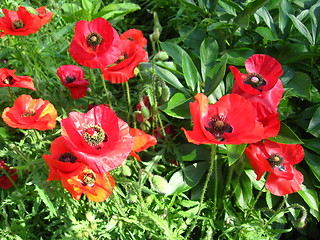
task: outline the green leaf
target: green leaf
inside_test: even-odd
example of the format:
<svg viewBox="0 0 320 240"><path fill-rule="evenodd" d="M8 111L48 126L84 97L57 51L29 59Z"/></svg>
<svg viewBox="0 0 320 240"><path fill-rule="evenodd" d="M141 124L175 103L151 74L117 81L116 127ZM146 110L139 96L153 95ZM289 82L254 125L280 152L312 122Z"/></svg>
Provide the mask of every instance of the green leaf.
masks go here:
<svg viewBox="0 0 320 240"><path fill-rule="evenodd" d="M191 89L195 93L198 83L202 81L197 69L195 65L189 55L185 52L183 52L182 55L182 70L187 84Z"/></svg>
<svg viewBox="0 0 320 240"><path fill-rule="evenodd" d="M279 6L279 28L283 34L287 34L288 30L289 32L289 26L290 28L291 24L289 24L289 19L288 14L293 14L294 12L294 10L290 2L291 1L285 0L281 0Z"/></svg>
<svg viewBox="0 0 320 240"><path fill-rule="evenodd" d="M268 138L269 140L280 143L287 144L303 144L303 142L299 138L285 123L281 122L280 130L277 136L275 137Z"/></svg>
<svg viewBox="0 0 320 240"><path fill-rule="evenodd" d="M278 39L277 37L271 29L264 27L257 27L255 31L264 38L271 41L277 41Z"/></svg>
<svg viewBox="0 0 320 240"><path fill-rule="evenodd" d="M209 38L207 38L201 43L200 50L201 70L201 75L204 82L206 82L206 81L208 74L208 73L214 64L217 57L219 51L219 47L217 41Z"/></svg>
<svg viewBox="0 0 320 240"><path fill-rule="evenodd" d="M161 110L170 116L177 118L184 119L186 119L191 118L190 113L189 106L189 102L193 99L190 97L188 97L181 93L177 93L173 95L169 101L159 107L160 111Z"/></svg>
<svg viewBox="0 0 320 240"><path fill-rule="evenodd" d="M161 42L161 46L164 51L175 60L177 64L181 66L182 64L182 56L185 51L179 46L176 44L172 42Z"/></svg>
<svg viewBox="0 0 320 240"><path fill-rule="evenodd" d="M320 160L320 156L312 153L306 150L305 151L305 160L311 170L316 178L317 178L320 183L320 163L319 158Z"/></svg>
<svg viewBox="0 0 320 240"><path fill-rule="evenodd" d="M294 25L301 34L308 40L310 44L314 45L315 43L315 41L314 43L311 35L309 31L305 25L295 16L292 14L288 14L288 16L292 21Z"/></svg>
<svg viewBox="0 0 320 240"><path fill-rule="evenodd" d="M245 61L250 57L255 54L253 50L250 48L236 48L234 49L229 49L222 52L223 55L222 58L228 58L227 63L231 65L242 66L244 66Z"/></svg>
<svg viewBox="0 0 320 240"><path fill-rule="evenodd" d="M230 167L233 164L240 158L244 151L247 145L248 144L239 144L241 145L229 144L231 145L226 145L228 159L228 163Z"/></svg>
<svg viewBox="0 0 320 240"><path fill-rule="evenodd" d="M196 163L194 164L186 167L174 173L170 179L169 182L170 189L167 194L170 195L176 193L178 194L189 190L193 187L197 185L206 171L208 167L208 163Z"/></svg>
<svg viewBox="0 0 320 240"><path fill-rule="evenodd" d="M140 6L136 4L132 3L110 3L93 16L93 18L101 17L106 19L109 21L114 20L116 21L121 19L126 15L135 11L140 10Z"/></svg>
<svg viewBox="0 0 320 240"><path fill-rule="evenodd" d="M83 0L81 1L82 3L82 7L87 10L91 12L93 4L91 1L87 0Z"/></svg>
<svg viewBox="0 0 320 240"><path fill-rule="evenodd" d="M302 184L302 188L298 193L304 200L308 205L311 208L317 211L319 211L319 201L317 193L315 190L313 190L306 188L306 186Z"/></svg>
<svg viewBox="0 0 320 240"><path fill-rule="evenodd" d="M184 144L182 144L179 148L181 156L181 159L184 161L197 161L202 160L209 161L211 156L210 153L210 151L206 149L201 145L197 145L188 143Z"/></svg>
<svg viewBox="0 0 320 240"><path fill-rule="evenodd" d="M205 83L204 91L205 95L209 95L215 91L224 78L226 71L226 66L228 59L228 57L217 64L212 68L210 70L209 74L211 77L208 76Z"/></svg>
<svg viewBox="0 0 320 240"><path fill-rule="evenodd" d="M155 72L158 76L171 85L182 92L186 93L187 95L191 96L190 94L179 80L174 74L169 71L158 66L155 66Z"/></svg>
<svg viewBox="0 0 320 240"><path fill-rule="evenodd" d="M240 12L234 20L235 23L245 28L249 25L249 20L252 15L260 8L269 2L269 0L257 0L250 2L245 6L244 10Z"/></svg>
<svg viewBox="0 0 320 240"><path fill-rule="evenodd" d="M247 209L250 205L250 202L252 198L252 185L251 181L247 175L246 174L242 174L239 180L240 181L233 181L232 183L234 190L235 188L234 192L236 197L237 204L243 209Z"/></svg>
<svg viewBox="0 0 320 240"><path fill-rule="evenodd" d="M312 6L311 6L309 14L310 14L310 17L312 29L312 38L314 43L316 43L317 38L319 34L320 28L319 22L320 14L320 4L318 1L318 3Z"/></svg>
<svg viewBox="0 0 320 240"><path fill-rule="evenodd" d="M318 137L320 136L320 107L318 107L315 112L311 119L308 127L307 132L311 133L313 136Z"/></svg>
<svg viewBox="0 0 320 240"><path fill-rule="evenodd" d="M292 88L294 94L297 96L305 98L310 99L311 84L311 80L309 76L305 73L301 72L295 72L294 76L285 86L285 88Z"/></svg>
<svg viewBox="0 0 320 240"><path fill-rule="evenodd" d="M57 216L57 214L56 210L54 206L50 200L48 196L49 195L45 193L44 190L37 185L35 183L34 187L35 185L35 190L37 191L39 196L43 202L48 208L51 216Z"/></svg>

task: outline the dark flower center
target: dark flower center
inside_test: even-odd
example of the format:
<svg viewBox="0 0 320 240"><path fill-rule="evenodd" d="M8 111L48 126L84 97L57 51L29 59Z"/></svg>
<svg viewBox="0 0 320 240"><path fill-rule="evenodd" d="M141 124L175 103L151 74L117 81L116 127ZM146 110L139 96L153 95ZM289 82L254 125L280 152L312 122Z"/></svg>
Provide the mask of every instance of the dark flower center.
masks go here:
<svg viewBox="0 0 320 240"><path fill-rule="evenodd" d="M8 76L7 78L3 80L4 85L5 84L8 84L13 85L15 83L15 79L11 76Z"/></svg>
<svg viewBox="0 0 320 240"><path fill-rule="evenodd" d="M87 36L86 41L87 45L93 48L93 50L96 50L96 47L101 43L103 39L100 34L94 32L92 33L91 33Z"/></svg>
<svg viewBox="0 0 320 240"><path fill-rule="evenodd" d="M19 20L14 21L12 24L13 29L20 29L24 27L24 22L23 24L22 20L18 19Z"/></svg>
<svg viewBox="0 0 320 240"><path fill-rule="evenodd" d="M73 154L69 152L64 152L66 153L61 154L59 158L59 161L64 162L66 162L75 163L77 159Z"/></svg>
<svg viewBox="0 0 320 240"><path fill-rule="evenodd" d="M223 141L225 140L223 135L224 135L225 132L230 133L234 130L233 129L229 123L227 121L226 117L223 115L213 115L208 123L208 127L205 127L205 129L211 133L218 141Z"/></svg>
<svg viewBox="0 0 320 240"><path fill-rule="evenodd" d="M250 73L245 80L244 83L250 85L254 88L260 91L260 92L263 91L259 88L262 86L265 86L266 84L266 82L260 74L256 73Z"/></svg>
<svg viewBox="0 0 320 240"><path fill-rule="evenodd" d="M119 58L116 62L116 64L118 64L122 62L123 61L128 58L128 55L125 51Z"/></svg>
<svg viewBox="0 0 320 240"><path fill-rule="evenodd" d="M102 142L106 142L108 141L108 137L104 131L100 126L96 125L92 126L91 126L84 131L84 133L83 137L86 142L92 146L96 146L100 144Z"/></svg>
<svg viewBox="0 0 320 240"><path fill-rule="evenodd" d="M26 117L33 116L37 113L36 112L32 110L30 111L25 111L22 115L22 117Z"/></svg>
<svg viewBox="0 0 320 240"><path fill-rule="evenodd" d="M68 84L74 82L76 79L76 77L72 75L68 75L65 79L65 84Z"/></svg>
<svg viewBox="0 0 320 240"><path fill-rule="evenodd" d="M273 168L277 168L281 171L285 171L285 166L283 165L284 161L282 156L276 153L277 154L274 154L270 155L270 156L267 160L271 166Z"/></svg>
<svg viewBox="0 0 320 240"><path fill-rule="evenodd" d="M94 172L92 170L88 170L84 173L82 181L82 185L84 186L89 185L87 186L92 187L94 184L96 180L96 176Z"/></svg>

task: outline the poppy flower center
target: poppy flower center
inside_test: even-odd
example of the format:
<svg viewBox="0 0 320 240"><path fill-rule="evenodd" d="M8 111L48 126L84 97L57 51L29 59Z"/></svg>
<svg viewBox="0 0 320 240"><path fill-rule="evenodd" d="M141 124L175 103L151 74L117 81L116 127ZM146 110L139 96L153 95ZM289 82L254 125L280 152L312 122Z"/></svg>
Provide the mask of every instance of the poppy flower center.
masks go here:
<svg viewBox="0 0 320 240"><path fill-rule="evenodd" d="M87 45L93 48L93 50L96 50L96 47L101 43L103 39L100 34L93 32L94 33L90 33L86 38L86 41Z"/></svg>
<svg viewBox="0 0 320 240"><path fill-rule="evenodd" d="M15 79L11 76L8 76L7 78L3 80L4 85L5 84L8 84L13 85L15 83Z"/></svg>
<svg viewBox="0 0 320 240"><path fill-rule="evenodd" d="M14 21L12 24L13 29L20 29L24 27L24 22L23 24L22 20L19 19L19 20Z"/></svg>
<svg viewBox="0 0 320 240"><path fill-rule="evenodd" d="M68 84L74 82L76 79L76 77L72 75L68 75L65 79L65 83Z"/></svg>
<svg viewBox="0 0 320 240"><path fill-rule="evenodd" d="M108 137L104 131L100 126L96 125L92 126L91 126L84 131L84 133L83 137L86 142L92 146L96 146L98 145L102 142L106 142L108 141Z"/></svg>
<svg viewBox="0 0 320 240"><path fill-rule="evenodd" d="M64 152L66 153L62 153L59 158L59 161L64 162L66 162L75 163L77 159L73 154L69 152Z"/></svg>
<svg viewBox="0 0 320 240"><path fill-rule="evenodd" d="M250 85L254 88L260 91L260 92L263 91L259 88L262 86L265 86L266 84L266 82L260 74L256 73L250 73L245 80L244 83Z"/></svg>
<svg viewBox="0 0 320 240"><path fill-rule="evenodd" d="M36 112L32 110L30 111L25 111L22 115L22 117L26 117L33 116L37 113Z"/></svg>
<svg viewBox="0 0 320 240"><path fill-rule="evenodd" d="M230 133L234 130L233 129L229 123L227 121L226 117L222 115L213 115L208 123L208 127L205 127L205 129L211 133L218 141L223 141L225 140L224 136L223 136L225 132Z"/></svg>
<svg viewBox="0 0 320 240"><path fill-rule="evenodd" d="M273 168L277 168L281 171L285 171L285 169L284 164L283 166L284 161L282 156L276 153L277 154L274 154L270 155L270 156L267 160L271 166Z"/></svg>
<svg viewBox="0 0 320 240"><path fill-rule="evenodd" d="M116 62L116 64L118 64L122 62L123 61L128 58L128 54L126 52L122 54Z"/></svg>
<svg viewBox="0 0 320 240"><path fill-rule="evenodd" d="M89 185L87 186L92 187L94 184L96 180L96 177L95 173L91 170L87 170L84 174L82 180L82 185L84 186Z"/></svg>

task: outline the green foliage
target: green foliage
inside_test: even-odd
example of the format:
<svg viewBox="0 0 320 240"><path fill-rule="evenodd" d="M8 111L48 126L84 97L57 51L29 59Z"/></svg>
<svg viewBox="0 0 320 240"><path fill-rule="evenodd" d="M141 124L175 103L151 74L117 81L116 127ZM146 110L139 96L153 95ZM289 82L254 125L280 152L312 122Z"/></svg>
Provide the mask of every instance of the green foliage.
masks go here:
<svg viewBox="0 0 320 240"><path fill-rule="evenodd" d="M33 97L49 100L58 109L58 120L66 118L71 111L86 112L89 104L107 104L123 119L127 119L131 127L138 127L151 135L157 128L162 135L156 146L140 153L142 163L129 156L124 164L111 172L117 183L112 195L104 202L98 203L90 202L84 195L78 202L56 181L47 182L48 169L41 155L48 154L52 140L60 135L60 127L46 131L22 130L8 127L4 122L0 122L0 157L11 167L17 170L18 180L11 189L1 189L0 239L7 239L292 239L297 236L301 239L317 239L320 233L318 226L319 221L320 153L319 141L320 129L319 91L320 67L320 28L319 24L320 8L318 1L261 0L245 1L213 0L141 0L121 1L83 0L21 1L5 0L0 2L1 9L16 9L19 5L35 8L46 5L48 10L54 13L53 19L36 33L25 37L9 36L0 39L0 68L17 69L17 75L32 75L37 91L33 92L27 89L0 89L0 102L1 110L11 105L20 94L29 94ZM194 101L194 95L201 92L208 96L211 103L231 92L234 80L228 66L235 65L244 73L244 61L255 53L267 54L277 59L283 66L284 75L280 77L285 89L279 108L281 127L279 134L269 140L287 144L303 144L305 151L305 159L298 168L306 177L301 191L282 197L273 196L265 189L266 175L257 182L255 173L243 153L247 145L196 145L188 143L180 127L191 129L189 103ZM90 81L89 90L86 97L78 100L72 99L69 93L61 84L56 72L57 67L66 64L76 64L68 52L69 44L73 36L75 23L80 20L91 20L100 16L110 21L120 33L130 28L142 29L145 37L153 36L148 43L149 62L139 65L139 73L128 82L129 94L125 93L127 87L104 82L105 88L100 82L102 73L85 67L85 75ZM149 97L151 107L148 112L149 121L137 122L135 108L144 95ZM160 51L164 51L168 57L156 58ZM168 125L174 129L172 133L162 130Z"/></svg>

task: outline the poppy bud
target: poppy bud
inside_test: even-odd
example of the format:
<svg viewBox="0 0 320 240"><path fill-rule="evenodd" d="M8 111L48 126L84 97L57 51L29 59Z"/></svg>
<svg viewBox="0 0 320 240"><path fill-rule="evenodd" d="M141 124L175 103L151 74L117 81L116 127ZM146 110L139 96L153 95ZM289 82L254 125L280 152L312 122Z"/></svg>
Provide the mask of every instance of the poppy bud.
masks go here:
<svg viewBox="0 0 320 240"><path fill-rule="evenodd" d="M159 28L155 28L154 32L150 35L150 40L153 42L158 42L159 40L160 35L160 31Z"/></svg>
<svg viewBox="0 0 320 240"><path fill-rule="evenodd" d="M148 106L147 108L143 102L142 100L141 103L142 106L141 107L141 112L144 119L145 121L145 119L149 119L150 117L150 112L148 108Z"/></svg>
<svg viewBox="0 0 320 240"><path fill-rule="evenodd" d="M95 219L95 218L92 212L90 211L89 211L85 213L86 219L90 222L94 221Z"/></svg>
<svg viewBox="0 0 320 240"><path fill-rule="evenodd" d="M39 14L35 9L29 6L27 6L26 9L30 14L37 15Z"/></svg>
<svg viewBox="0 0 320 240"><path fill-rule="evenodd" d="M145 132L149 132L151 128L151 123L148 121L144 121L146 122L142 122L140 126L141 126L141 130Z"/></svg>
<svg viewBox="0 0 320 240"><path fill-rule="evenodd" d="M168 184L167 180L162 177L157 175L153 175L151 178L150 182L152 187L156 192L164 194L168 192L169 188L169 184Z"/></svg>
<svg viewBox="0 0 320 240"><path fill-rule="evenodd" d="M165 51L161 51L156 54L156 59L161 61L165 61L168 60L169 56L168 55Z"/></svg>
<svg viewBox="0 0 320 240"><path fill-rule="evenodd" d="M162 102L165 102L169 101L170 97L170 89L163 81L162 86L162 91L161 98Z"/></svg>
<svg viewBox="0 0 320 240"><path fill-rule="evenodd" d="M122 165L122 174L127 177L130 177L132 174L131 168L126 165Z"/></svg>
<svg viewBox="0 0 320 240"><path fill-rule="evenodd" d="M130 202L133 203L137 202L138 198L137 194L132 190L130 192L129 190L128 197Z"/></svg>

